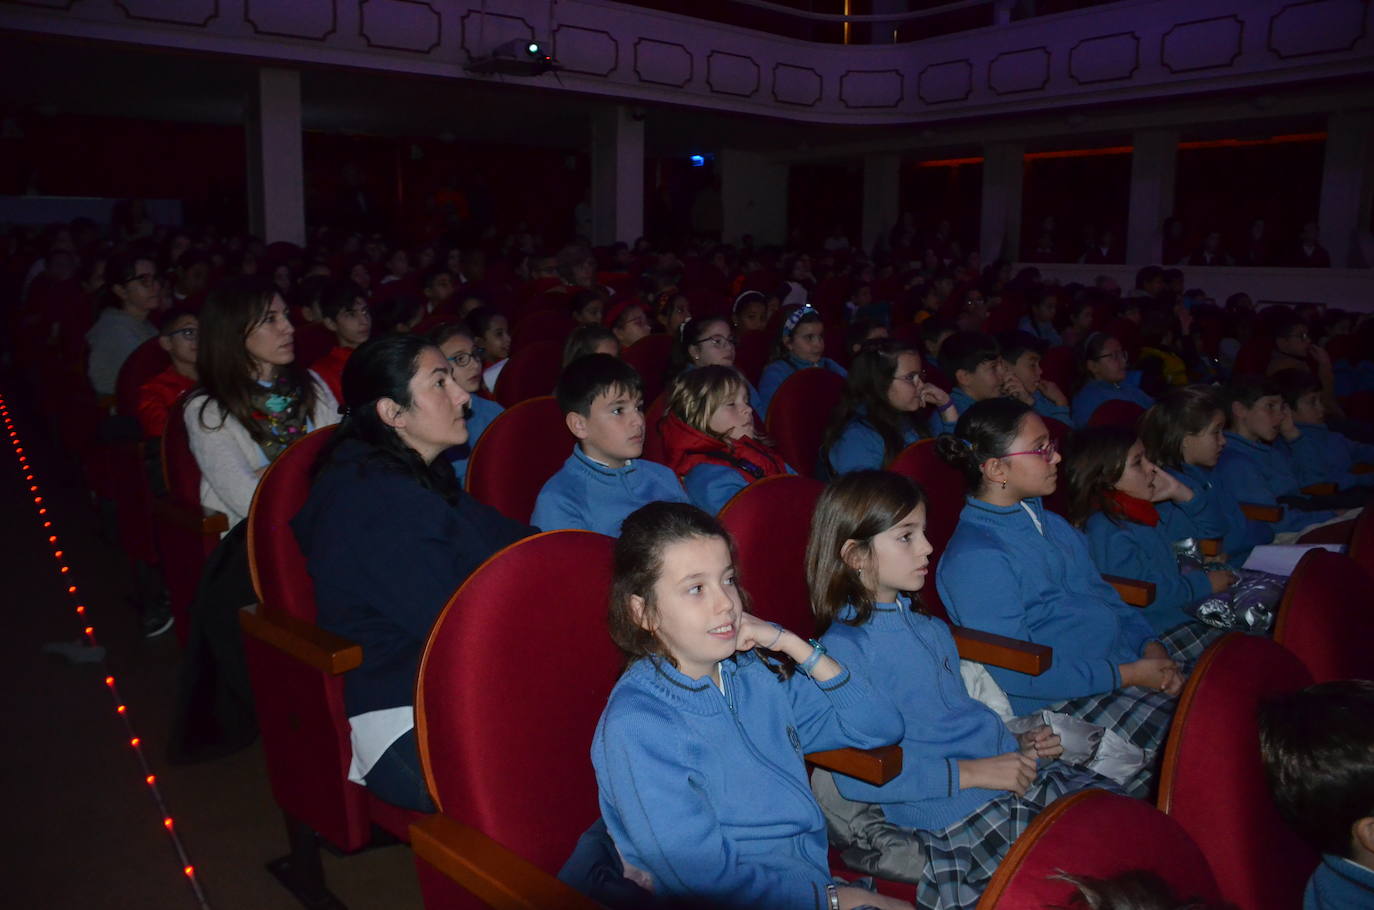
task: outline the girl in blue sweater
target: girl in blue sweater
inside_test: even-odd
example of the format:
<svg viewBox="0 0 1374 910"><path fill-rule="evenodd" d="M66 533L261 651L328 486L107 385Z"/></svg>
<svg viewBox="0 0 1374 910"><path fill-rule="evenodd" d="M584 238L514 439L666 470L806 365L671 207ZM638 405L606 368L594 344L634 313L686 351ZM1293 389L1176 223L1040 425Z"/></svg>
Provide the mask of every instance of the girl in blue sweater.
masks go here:
<svg viewBox="0 0 1374 910"><path fill-rule="evenodd" d="M452 465L460 485L464 484L468 462L472 451L483 432L504 409L496 401L483 396L483 377L481 355L470 329L464 323L448 323L437 328L430 337L453 368L453 380L468 393L466 422L468 431L467 441L446 451L444 456Z"/></svg>
<svg viewBox="0 0 1374 910"><path fill-rule="evenodd" d="M846 474L823 492L813 518L807 556L808 582L824 645L857 677L870 679L878 699L889 700L904 720L902 773L879 788L837 774L833 780L845 798L880 805L888 821L914 830L927 859L923 870L912 870L921 907L964 908L973 906L1008 848L1041 809L1063 794L1091 786L1117 789L1115 784L1093 773L1052 761L1064 748L1045 725L1017 737L995 712L969 695L963 683L956 646L947 625L921 611L917 594L925 584L932 547L925 537L926 507L922 491L910 479L890 472L872 470Z"/></svg>
<svg viewBox="0 0 1374 910"><path fill-rule="evenodd" d="M1081 348L1083 364L1088 379L1073 398L1071 411L1072 423L1076 426L1086 426L1094 413L1102 404L1112 400L1127 400L1148 409L1153 403L1153 398L1138 387L1138 374L1133 383L1128 376L1128 357L1120 340L1104 332L1094 332L1086 337Z"/></svg>
<svg viewBox="0 0 1374 910"><path fill-rule="evenodd" d="M667 378L671 380L689 370L712 365L734 367L738 339L728 320L723 317L708 316L692 319L681 325L677 332L669 365ZM758 390L742 376L747 392L749 405L761 418L762 406Z"/></svg>
<svg viewBox="0 0 1374 910"><path fill-rule="evenodd" d="M937 566L937 587L953 622L976 629L1053 647L1053 667L1038 676L988 667L1019 715L1045 707L1111 728L1145 750L1161 749L1184 678L1179 665L1197 658L1196 641L1176 642L1161 638L1138 609L1125 605L1112 587L1099 576L1083 537L1063 519L1043 507L1042 499L1056 490L1059 456L1042 419L1025 404L1005 397L980 401L961 416L955 434L941 437L937 444L942 457L963 473L969 494L954 533ZM1136 794L1148 793L1148 774L1141 774L1129 788Z"/></svg>
<svg viewBox="0 0 1374 910"><path fill-rule="evenodd" d="M1192 536L1221 540L1221 561L1241 565L1255 546L1271 543L1275 532L1269 524L1247 518L1235 497L1217 481L1213 471L1226 444L1224 403L1211 387L1195 385L1168 391L1145 413L1140 425L1140 434L1146 457L1193 492L1192 510L1167 510L1161 514L1163 530L1171 542Z"/></svg>
<svg viewBox="0 0 1374 910"><path fill-rule="evenodd" d="M603 820L631 878L665 899L688 899L692 906L805 910L867 906L910 909L910 905L833 881L828 870L825 820L809 789L804 755L812 750L894 743L902 736L900 716L818 645L749 614L749 597L737 584L731 539L714 519L690 505L657 502L628 516L616 545L609 617L611 636L630 661L597 726L592 747Z"/></svg>
<svg viewBox="0 0 1374 910"><path fill-rule="evenodd" d="M925 382L920 355L910 346L896 340L876 339L864 343L852 362L841 407L832 419L823 443L821 454L824 469L832 476L858 470L884 468L906 447L921 438L922 433L915 416L930 404L944 421L952 424L959 416L948 393L936 386Z"/></svg>
<svg viewBox="0 0 1374 910"><path fill-rule="evenodd" d="M1152 581L1156 586L1155 601L1144 609L1144 616L1162 637L1187 624L1210 643L1222 632L1192 619L1184 608L1212 594L1226 591L1237 579L1233 572L1220 568L1183 574L1172 546L1176 539L1203 537L1191 520L1201 502L1190 487L1158 468L1145 456L1144 447L1133 431L1118 427L1093 427L1080 429L1072 435L1064 461L1069 498L1069 520L1084 532L1092 558L1100 573Z"/></svg>
<svg viewBox="0 0 1374 910"><path fill-rule="evenodd" d="M830 358L824 357L825 342L822 316L807 304L790 311L784 319L772 353L772 361L764 368L759 385L759 396L765 417L773 396L786 378L799 370L816 367L827 369L842 377L847 375L846 370Z"/></svg>

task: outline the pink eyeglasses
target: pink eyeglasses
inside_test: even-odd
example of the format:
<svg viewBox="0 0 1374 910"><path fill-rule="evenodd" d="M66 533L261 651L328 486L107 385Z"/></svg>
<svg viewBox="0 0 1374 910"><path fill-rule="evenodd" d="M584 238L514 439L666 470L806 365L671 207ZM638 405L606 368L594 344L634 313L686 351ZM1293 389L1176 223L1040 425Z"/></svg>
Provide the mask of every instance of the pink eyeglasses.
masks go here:
<svg viewBox="0 0 1374 910"><path fill-rule="evenodd" d="M1007 453L1000 457L1010 457L1020 455L1035 455L1039 456L1047 463L1051 462L1057 450L1057 443L1052 440L1039 449Z"/></svg>

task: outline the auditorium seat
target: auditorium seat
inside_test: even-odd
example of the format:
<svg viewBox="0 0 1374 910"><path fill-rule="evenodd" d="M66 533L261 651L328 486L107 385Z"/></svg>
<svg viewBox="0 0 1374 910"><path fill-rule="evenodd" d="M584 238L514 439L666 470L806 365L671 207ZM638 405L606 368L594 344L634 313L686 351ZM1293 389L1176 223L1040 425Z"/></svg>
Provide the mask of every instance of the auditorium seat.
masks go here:
<svg viewBox="0 0 1374 910"><path fill-rule="evenodd" d="M651 403L663 390L675 337L666 333L656 333L648 335L621 351L621 358L636 369L642 379L644 400Z"/></svg>
<svg viewBox="0 0 1374 910"><path fill-rule="evenodd" d="M1119 399L1114 399L1105 402L1096 408L1088 420L1088 427L1114 427L1136 431L1145 409L1135 402Z"/></svg>
<svg viewBox="0 0 1374 910"><path fill-rule="evenodd" d="M1306 553L1298 563L1288 581L1275 620L1273 639L1297 655L1317 683L1345 679L1374 679L1374 607L1367 595L1374 586L1374 578L1349 556L1322 549L1315 549Z"/></svg>
<svg viewBox="0 0 1374 910"><path fill-rule="evenodd" d="M556 387L561 370L563 342L545 339L533 341L516 349L499 374L492 395L505 409L532 398L551 395Z"/></svg>
<svg viewBox="0 0 1374 910"><path fill-rule="evenodd" d="M1271 798L1260 756L1256 708L1268 696L1296 691L1312 684L1312 676L1292 652L1266 638L1231 632L1210 647L1197 662L1178 701L1161 768L1158 805L1187 831L1204 853L1220 885L1222 899L1247 910L1290 910L1301 905L1304 885L1319 858L1280 818Z"/></svg>
<svg viewBox="0 0 1374 910"><path fill-rule="evenodd" d="M1374 577L1374 511L1366 507L1357 520L1349 542L1347 552L1367 573Z"/></svg>
<svg viewBox="0 0 1374 910"><path fill-rule="evenodd" d="M560 308L545 308L533 311L524 316L512 330L512 348L518 352L525 346L537 341L552 341L558 344L561 358L561 350L568 336L577 325L569 314L567 305Z"/></svg>
<svg viewBox="0 0 1374 910"><path fill-rule="evenodd" d="M644 444L642 455L643 459L665 464L666 452L662 435L659 425L666 412L668 391L664 390L651 402L645 410L645 429Z"/></svg>
<svg viewBox="0 0 1374 910"><path fill-rule="evenodd" d="M132 561L148 565L156 565L158 558L152 522L152 490L146 467L148 441L125 441L102 443L94 455L105 463L105 469L114 482L110 488L118 524L120 545ZM121 367L116 382L116 413L127 421L138 421L139 388L168 366L171 360L156 338L146 341L133 351Z"/></svg>
<svg viewBox="0 0 1374 910"><path fill-rule="evenodd" d="M734 366L757 388L763 370L767 363L773 338L766 330L754 330L739 333Z"/></svg>
<svg viewBox="0 0 1374 910"><path fill-rule="evenodd" d="M327 426L299 440L271 462L257 487L247 521L250 568L259 603L242 609L239 618L272 796L285 820L290 853L267 864L270 872L303 902L332 900L323 876L318 839L338 850L351 853L371 843L373 824L399 839L408 839L408 825L420 815L385 803L348 778L351 761L350 727L343 703L343 674L362 663L361 646L317 627L312 579L289 522L307 501L314 462L335 429Z"/></svg>
<svg viewBox="0 0 1374 910"><path fill-rule="evenodd" d="M1014 843L983 892L975 910L1040 910L1051 907L1071 907L1078 888L1063 879L1064 875L1106 880L1127 872L1148 872L1163 880L1181 906L1196 903L1210 907L1219 901L1219 886L1207 861L1197 844L1177 822L1144 801L1095 789L1087 789L1062 797L1041 812ZM1122 837L1103 836L1109 832L1121 833Z"/></svg>
<svg viewBox="0 0 1374 910"><path fill-rule="evenodd" d="M1060 345L1049 348L1042 357L1041 364L1043 378L1055 383L1066 396L1072 396L1076 383L1078 368L1076 355L1072 347Z"/></svg>
<svg viewBox="0 0 1374 910"><path fill-rule="evenodd" d="M809 477L816 475L819 452L827 426L844 393L845 379L837 374L822 368L809 368L795 371L783 381L769 402L766 420L767 432L786 462L801 475Z"/></svg>
<svg viewBox="0 0 1374 910"><path fill-rule="evenodd" d="M575 441L554 398L549 395L521 401L498 415L481 435L470 456L465 482L468 493L514 520L525 523L529 522L539 492L545 482L560 469L571 453Z"/></svg>

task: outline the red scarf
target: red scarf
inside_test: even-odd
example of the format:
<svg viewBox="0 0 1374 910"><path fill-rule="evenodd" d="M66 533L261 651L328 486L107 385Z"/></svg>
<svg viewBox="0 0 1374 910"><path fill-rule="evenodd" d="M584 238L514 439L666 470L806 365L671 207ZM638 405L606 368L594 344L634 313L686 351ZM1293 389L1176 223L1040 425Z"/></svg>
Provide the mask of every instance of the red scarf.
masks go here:
<svg viewBox="0 0 1374 910"><path fill-rule="evenodd" d="M674 415L668 414L661 420L659 427L664 443L666 464L682 479L691 469L700 464L722 464L732 467L750 482L764 477L788 473L788 467L785 461L769 447L752 438L744 438L727 442L697 430Z"/></svg>
<svg viewBox="0 0 1374 910"><path fill-rule="evenodd" d="M1131 496L1118 490L1108 490L1104 497L1109 507L1109 513L1119 515L1133 522L1142 524L1152 527L1157 526L1160 520L1157 508L1154 503Z"/></svg>

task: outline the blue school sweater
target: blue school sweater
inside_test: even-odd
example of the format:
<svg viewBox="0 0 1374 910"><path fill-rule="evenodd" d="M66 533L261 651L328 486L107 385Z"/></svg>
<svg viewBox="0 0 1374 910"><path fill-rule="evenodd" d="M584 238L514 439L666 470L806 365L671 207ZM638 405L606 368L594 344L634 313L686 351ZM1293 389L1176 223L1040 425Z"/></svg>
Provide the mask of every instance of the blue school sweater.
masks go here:
<svg viewBox="0 0 1374 910"><path fill-rule="evenodd" d="M835 475L866 469L883 469L886 454L882 436L869 422L865 415L858 415L850 420L828 452L829 464ZM919 440L920 436L910 421L905 421L906 425L902 437L902 447L907 446Z"/></svg>
<svg viewBox="0 0 1374 910"><path fill-rule="evenodd" d="M1326 853L1308 882L1304 893L1303 910L1368 910L1374 906L1374 871L1347 859Z"/></svg>
<svg viewBox="0 0 1374 910"><path fill-rule="evenodd" d="M1214 470L1214 478L1237 502L1278 506L1278 496L1299 495L1300 486L1288 457L1272 444L1250 441L1235 433L1226 431L1227 443ZM1336 516L1334 511L1302 511L1283 506L1283 515L1280 521L1271 524L1275 532L1297 531L1312 524L1328 520Z"/></svg>
<svg viewBox="0 0 1374 910"><path fill-rule="evenodd" d="M937 590L955 624L1053 647L1053 667L1038 677L996 667L987 668L1009 697L1014 712L1022 715L1069 698L1112 691L1121 685L1118 665L1140 659L1146 644L1158 637L1139 609L1127 606L1102 578L1092 560L1083 537L1059 516L1046 510L1038 497L1006 508L969 497L937 570Z"/></svg>
<svg viewBox="0 0 1374 910"><path fill-rule="evenodd" d="M634 662L616 684L596 728L591 753L598 783L600 806L608 831L626 862L652 875L655 893L668 898L693 896L712 906L779 908L783 910L825 910L828 873L826 822L811 793L803 755L808 752L846 746L873 747L897 742L902 736L901 717L862 680L847 671L821 685L798 673L783 683L751 652L720 663L723 692L709 678L691 679L661 660L645 658Z"/></svg>
<svg viewBox="0 0 1374 910"><path fill-rule="evenodd" d="M1353 474L1350 469L1357 463L1374 463L1374 445L1356 442L1322 424L1299 423L1298 427L1302 435L1296 443L1283 442L1298 467L1307 467L1308 474L1299 474L1300 483L1335 482L1341 489L1365 485L1374 485L1374 474Z"/></svg>
<svg viewBox="0 0 1374 910"><path fill-rule="evenodd" d="M784 381L796 371L811 368L824 368L842 377L847 377L847 371L837 363L829 358L824 357L817 363L811 363L789 355L771 362L767 365L762 373L758 389L758 396L762 409L756 408L765 418L773 396Z"/></svg>
<svg viewBox="0 0 1374 910"><path fill-rule="evenodd" d="M599 463L587 456L578 443L562 468L547 481L539 493L530 522L543 531L566 529L585 529L618 538L621 524L628 515L650 502L659 501L688 503L689 499L672 470L663 465L642 459L633 459L625 467L613 468Z"/></svg>
<svg viewBox="0 0 1374 910"><path fill-rule="evenodd" d="M904 723L902 772L880 788L840 774L834 778L840 793L850 800L881 804L888 820L903 826L935 832L963 819L1002 792L978 788L960 789L958 760L990 757L1017 750L1019 744L996 713L969 695L961 677L958 650L945 622L911 611L909 598L902 597L899 603L878 604L867 622L860 626L848 625L857 612L847 605L821 638L829 652L856 677L867 679L877 698L889 701L900 714Z"/></svg>
<svg viewBox="0 0 1374 910"><path fill-rule="evenodd" d="M1154 399L1138 387L1127 382L1112 383L1102 380L1091 380L1084 385L1073 398L1071 402L1072 426L1085 426L1096 409L1106 402L1113 400L1124 400L1134 402L1147 409L1154 404Z"/></svg>
<svg viewBox="0 0 1374 910"><path fill-rule="evenodd" d="M740 491L753 482L731 466L722 464L700 464L691 468L683 479L682 485L690 502L708 513L715 515ZM795 471L789 465L786 473L795 475Z"/></svg>
<svg viewBox="0 0 1374 910"><path fill-rule="evenodd" d="M1274 530L1268 523L1251 520L1242 511L1238 500L1216 481L1213 471L1189 464L1177 469L1168 468L1169 473L1192 489L1197 509L1192 518L1197 538L1219 538L1222 542L1222 551L1227 554L1232 565L1240 566L1255 546L1270 543L1274 537ZM1171 541L1191 535L1185 533L1174 536L1171 532ZM1171 524L1168 530L1175 531Z"/></svg>
<svg viewBox="0 0 1374 910"><path fill-rule="evenodd" d="M1043 417L1051 418L1071 428L1075 425L1069 407L1059 405L1052 401L1037 389L1034 393L1034 400L1033 409Z"/></svg>
<svg viewBox="0 0 1374 910"><path fill-rule="evenodd" d="M1172 540L1162 523L1153 527L1122 518L1119 524L1100 511L1090 516L1083 527L1092 559L1099 573L1122 576L1156 583L1155 601L1142 611L1158 636L1193 619L1182 608L1209 595L1212 589L1206 572L1181 573L1172 546Z"/></svg>
<svg viewBox="0 0 1374 910"><path fill-rule="evenodd" d="M469 437L467 442L462 445L452 447L444 452L443 456L451 462L460 484L464 484L466 469L471 453L483 432L504 409L501 405L489 399L473 396L470 402L471 415L467 420Z"/></svg>

